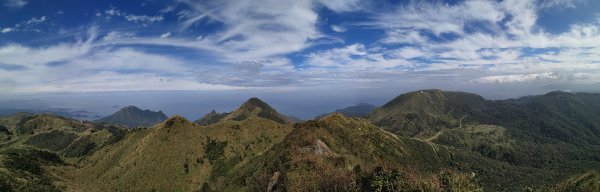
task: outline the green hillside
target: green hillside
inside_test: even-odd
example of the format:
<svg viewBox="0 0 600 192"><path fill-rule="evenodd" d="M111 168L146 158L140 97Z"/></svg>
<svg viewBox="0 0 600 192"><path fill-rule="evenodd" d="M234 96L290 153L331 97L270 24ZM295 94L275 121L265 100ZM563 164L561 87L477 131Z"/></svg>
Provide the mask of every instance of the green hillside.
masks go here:
<svg viewBox="0 0 600 192"><path fill-rule="evenodd" d="M437 90L424 90L400 95L369 115L369 120L384 128L400 135L411 136L454 148L472 151L492 160L498 160L498 164L506 163L517 169L528 169L530 173L511 173L525 178L540 174L537 180L529 179L522 184L541 185L545 182L557 182L573 174L578 174L588 170L600 168L600 154L598 150L600 127L600 94L553 92L543 95L504 100L486 100L474 94L458 92L448 92Z"/></svg>
<svg viewBox="0 0 600 192"><path fill-rule="evenodd" d="M339 113L333 113L316 120L292 124L289 118L257 98L251 98L234 111L220 114L213 111L195 123L179 116L173 116L149 128L134 128L70 119L55 115L22 113L0 117L0 191L595 191L600 183L596 169L600 171L600 152L598 147L600 107L600 94L553 92L544 95L493 101L468 93L425 90L401 95L371 113L367 118L347 117Z"/></svg>
<svg viewBox="0 0 600 192"><path fill-rule="evenodd" d="M263 189L275 189L279 191L351 191L355 190L370 191L381 189L392 190L391 186L416 190L431 190L435 191L454 190L474 190L480 188L469 179L463 179L460 187L443 186L438 179L440 173L447 167L447 163L451 161L451 153L443 147L414 139L399 137L385 131L364 120L356 118L348 118L338 113L334 113L319 120L296 124L293 130L283 141L261 155L251 160L245 165L227 173L228 181L219 186L212 186L216 189L243 191L257 191ZM459 178L460 174L452 172L452 177ZM410 181L403 180L409 178L414 179ZM384 180L381 186L377 185Z"/></svg>
<svg viewBox="0 0 600 192"><path fill-rule="evenodd" d="M82 168L75 171L73 177L78 179L79 186L85 186L84 190L95 190L100 189L134 191L149 191L153 190L164 191L191 191L200 189L207 180L211 179L211 183L219 184L223 178L221 174L226 171L242 164L248 159L260 154L282 140L291 130L291 126L252 114L245 113L249 102L257 102L252 99L231 114L248 114L245 119L224 119L208 126L197 125L179 116L172 117L150 129L140 129L130 132L126 138L110 147L100 151L86 159L82 164ZM273 108L265 104L251 109L255 111L268 110ZM283 115L270 113L277 117Z"/></svg>
<svg viewBox="0 0 600 192"><path fill-rule="evenodd" d="M1 191L62 191L59 184L63 179L57 175L61 169L75 165L88 155L93 154L96 150L109 146L122 139L125 134L125 127L104 126L82 121L70 119L50 114L16 114L11 116L0 117L0 123L9 130L9 135L0 146L0 187ZM66 183L73 183L69 179Z"/></svg>
<svg viewBox="0 0 600 192"><path fill-rule="evenodd" d="M480 96L473 94L461 92L446 92L439 90L421 90L400 95L379 108L375 109L372 113L368 115L368 119L378 126L385 128L395 133L406 136L414 136L420 134L431 135L440 130L461 127L463 118L467 117L473 111L478 111L485 105L486 101Z"/></svg>

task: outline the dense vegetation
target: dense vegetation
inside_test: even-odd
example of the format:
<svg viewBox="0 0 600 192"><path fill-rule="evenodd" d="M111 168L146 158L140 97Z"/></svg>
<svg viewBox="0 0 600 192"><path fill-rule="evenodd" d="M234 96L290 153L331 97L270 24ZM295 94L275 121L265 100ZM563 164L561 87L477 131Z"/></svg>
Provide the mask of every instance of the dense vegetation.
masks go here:
<svg viewBox="0 0 600 192"><path fill-rule="evenodd" d="M51 152L32 148L10 148L12 149L5 150L0 153L0 157L2 157L2 165L0 168L0 191L60 191L53 183L53 178L41 167L48 165L64 165L64 163L60 157L56 154Z"/></svg>
<svg viewBox="0 0 600 192"><path fill-rule="evenodd" d="M318 119L292 125L290 119L256 98L251 98L235 111L219 114L211 111L201 123L193 123L180 116L171 117L150 128L128 128L75 120L48 114L22 114L0 117L0 134L4 139L0 146L0 191L259 191L522 191L600 191L600 155L600 96L596 94L554 92L544 95L497 101L490 101L474 94L425 90L402 95L372 112L367 118L350 118L338 113L333 113Z"/></svg>
<svg viewBox="0 0 600 192"><path fill-rule="evenodd" d="M557 91L538 96L532 96L516 99L492 101L470 93L454 92L447 92L436 90L424 90L401 95L373 112L369 117L371 121L397 134L414 136L447 146L473 151L485 157L500 162L479 166L466 166L474 169L491 170L490 166L506 163L503 173L524 178L523 185L531 185L542 186L550 182L557 182L566 178L570 175L581 173L587 170L600 168L600 154L597 149L600 141L600 94L579 93L575 94ZM530 175L534 174L541 175L532 180Z"/></svg>

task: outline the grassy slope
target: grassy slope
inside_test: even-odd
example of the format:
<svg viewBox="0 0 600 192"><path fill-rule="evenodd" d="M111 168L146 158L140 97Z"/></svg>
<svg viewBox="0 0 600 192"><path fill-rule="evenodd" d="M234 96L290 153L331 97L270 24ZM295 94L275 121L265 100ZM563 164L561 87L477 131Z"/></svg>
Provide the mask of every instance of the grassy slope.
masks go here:
<svg viewBox="0 0 600 192"><path fill-rule="evenodd" d="M0 144L0 159L2 159L1 171L4 176L8 175L15 180L9 183L18 183L12 190L34 190L38 187L48 190L59 189L54 185L64 180L60 175L61 169L67 169L81 160L81 157L91 153L95 150L111 144L116 141L120 140L124 132L121 128L100 126L89 123L48 114L33 115L29 114L16 114L16 115L0 117L0 124L10 128L12 136L10 140ZM60 157L60 161L49 161L42 159L51 156ZM10 163L16 159L21 164ZM29 171L20 169L24 167L28 167ZM39 170L32 174L30 170Z"/></svg>
<svg viewBox="0 0 600 192"><path fill-rule="evenodd" d="M491 163L482 163L469 158L460 160L464 167L479 170L491 186L498 184L496 188L500 189L503 181L514 181L509 178L521 178L514 183L524 187L528 185L548 187L548 183L558 182L574 174L578 174L590 169L600 169L600 152L598 146L600 131L600 98L599 94L552 92L544 95L497 101L487 101L480 97L472 94L456 92L443 92L435 90L413 92L401 95L375 111L369 116L370 120L379 125L398 134L408 135L426 139L436 136L432 141L464 150L473 151L490 158ZM506 130L492 132L486 131L484 124L503 126ZM470 162L484 166L472 166ZM465 130L469 127L478 129ZM494 182L495 177L500 182Z"/></svg>
<svg viewBox="0 0 600 192"><path fill-rule="evenodd" d="M422 91L412 92L400 95L381 107L374 110L368 117L370 121L379 126L387 129L395 133L405 136L414 136L419 134L432 135L441 130L460 127L462 124L462 118L469 116L466 112L481 105L485 102L483 98L473 94L458 92L446 92L438 90L424 90Z"/></svg>
<svg viewBox="0 0 600 192"><path fill-rule="evenodd" d="M365 121L357 118L347 118L339 114L333 114L316 121L310 121L300 124L296 124L294 130L281 142L263 154L253 159L244 166L236 168L227 173L230 181L217 187L226 190L233 190L254 191L261 189L266 189L266 185L274 172L279 171L282 175L280 187L291 191L318 190L322 183L331 179L337 174L347 174L357 167L362 167L367 170L376 166L410 168L425 172L435 172L447 166L452 154L444 148L433 144L413 139L400 137L384 131ZM317 140L326 144L333 153L325 155L320 155L315 152Z"/></svg>
<svg viewBox="0 0 600 192"><path fill-rule="evenodd" d="M259 154L281 140L291 130L291 126L279 124L264 118L253 117L240 121L223 121L206 127L196 125L180 117L173 117L149 130L143 130L129 134L126 138L113 146L102 150L87 159L84 167L76 171L75 178L81 178L79 182L84 186L101 190L129 190L187 191L199 189L206 179L213 177L215 182L219 182L218 173L213 173L213 169L227 169L247 159ZM212 142L227 143L223 148L222 154L211 152L212 156L207 156L207 146ZM210 160L214 158L219 161Z"/></svg>
<svg viewBox="0 0 600 192"><path fill-rule="evenodd" d="M583 174L574 176L565 181L562 182L557 185L555 189L557 191L600 191L600 174L596 171L590 171Z"/></svg>

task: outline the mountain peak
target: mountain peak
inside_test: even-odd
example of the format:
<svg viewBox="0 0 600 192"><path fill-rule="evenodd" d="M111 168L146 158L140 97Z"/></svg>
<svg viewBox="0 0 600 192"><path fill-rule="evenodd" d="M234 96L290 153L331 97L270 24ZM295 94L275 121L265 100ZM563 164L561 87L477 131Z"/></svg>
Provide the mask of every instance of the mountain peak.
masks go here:
<svg viewBox="0 0 600 192"><path fill-rule="evenodd" d="M185 118L181 116L177 115L175 115L169 118L162 122L165 127L173 127L179 125L188 125L193 124Z"/></svg>
<svg viewBox="0 0 600 192"><path fill-rule="evenodd" d="M347 118L341 113L337 112L333 112L329 114L328 114L323 117L319 119L319 121L323 121L323 122L327 121L336 120L343 120Z"/></svg>
<svg viewBox="0 0 600 192"><path fill-rule="evenodd" d="M193 122L199 125L208 125L216 123L220 120L227 116L230 113L217 113L215 110L211 110L210 112L206 114L203 117Z"/></svg>
<svg viewBox="0 0 600 192"><path fill-rule="evenodd" d="M381 107L374 110L367 118L377 125L394 131L402 135L409 136L413 136L422 132L435 132L443 129L456 127L460 126L462 117L468 114L471 110L480 108L487 102L484 98L478 95L470 93L454 91L443 91L435 89L430 89L405 93L398 96Z"/></svg>
<svg viewBox="0 0 600 192"><path fill-rule="evenodd" d="M137 110L141 111L141 109L133 105L129 105L129 106L124 107L120 110Z"/></svg>
<svg viewBox="0 0 600 192"><path fill-rule="evenodd" d="M410 105L415 107L419 106L423 106L425 104L433 104L435 103L439 105L444 103L449 100L460 100L480 102L485 100L484 98L478 95L470 93L465 92L453 91L444 91L437 89L427 89L405 93L398 96L389 102L383 105L382 107L385 108L397 105Z"/></svg>
<svg viewBox="0 0 600 192"><path fill-rule="evenodd" d="M98 120L98 121L110 123L115 124L120 124L125 125L132 128L139 126L149 127L154 125L157 123L161 122L168 117L161 111L156 112L148 110L143 110L135 106L131 105L119 110L113 114L107 117Z"/></svg>
<svg viewBox="0 0 600 192"><path fill-rule="evenodd" d="M557 91L552 91L545 94L543 95L546 96L570 96L575 94L569 92L560 90L555 90Z"/></svg>
<svg viewBox="0 0 600 192"><path fill-rule="evenodd" d="M230 119L238 121L246 119L251 116L255 116L263 118L272 120L279 123L286 124L290 124L294 122L287 117L279 113L267 103L261 100L256 97L252 97L245 102L236 110L227 115L224 119Z"/></svg>
<svg viewBox="0 0 600 192"><path fill-rule="evenodd" d="M249 110L253 110L257 108L259 108L265 110L269 110L273 109L272 107L263 101L256 97L252 97L242 104L240 108L239 109Z"/></svg>

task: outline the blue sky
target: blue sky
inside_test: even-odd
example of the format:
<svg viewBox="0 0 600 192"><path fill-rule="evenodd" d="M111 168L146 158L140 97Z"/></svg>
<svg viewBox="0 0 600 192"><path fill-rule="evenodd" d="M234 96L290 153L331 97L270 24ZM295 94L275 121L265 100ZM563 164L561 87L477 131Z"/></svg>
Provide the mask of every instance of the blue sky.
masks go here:
<svg viewBox="0 0 600 192"><path fill-rule="evenodd" d="M251 94L291 92L309 95L318 92L341 93L354 92L359 95L382 94L368 98L392 97L404 91L428 88L469 91L497 98L535 94L556 89L578 91L600 91L600 1L587 0L430 1L286 0L189 1L185 0L110 1L40 0L3 0L0 7L0 98L11 99L27 96L50 94L76 94L108 92L199 91L205 92L242 91ZM346 99L350 101L365 99Z"/></svg>

